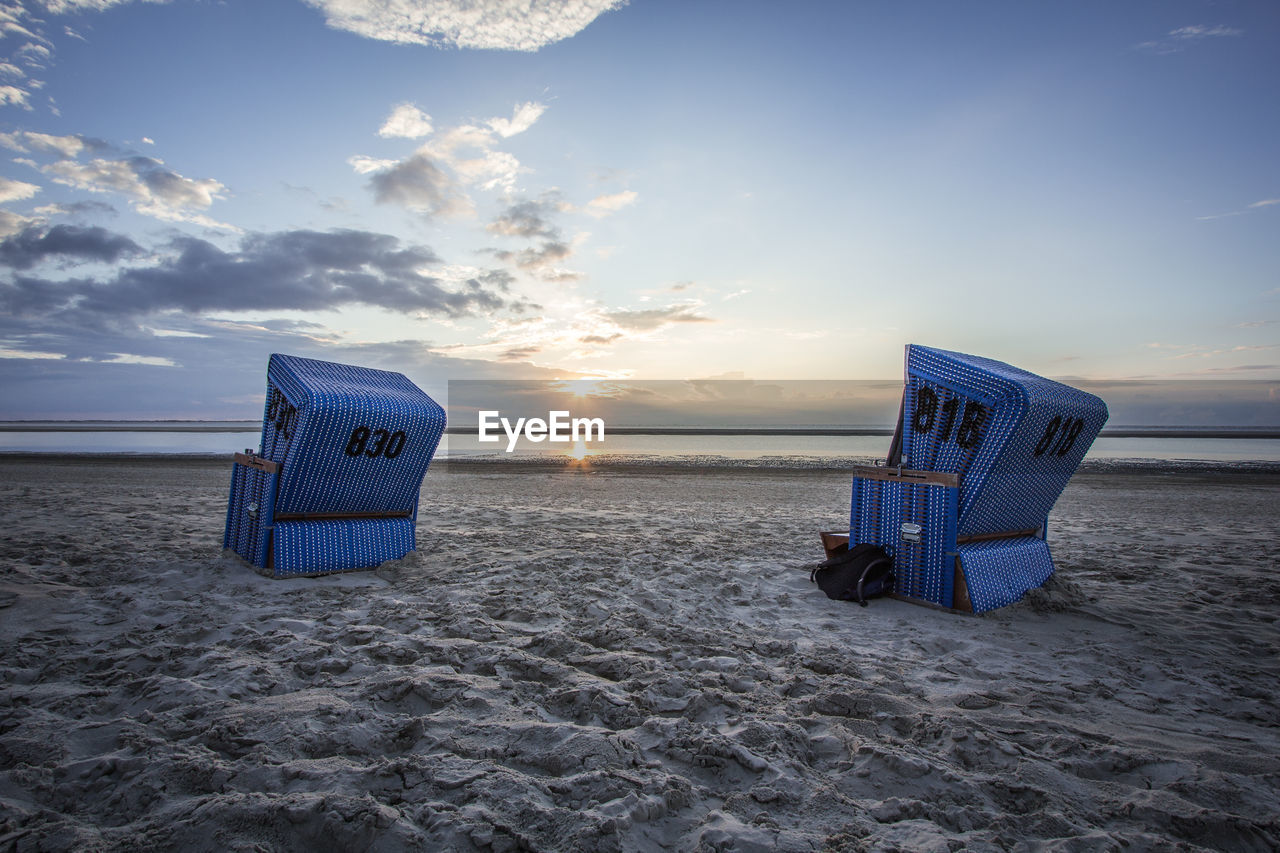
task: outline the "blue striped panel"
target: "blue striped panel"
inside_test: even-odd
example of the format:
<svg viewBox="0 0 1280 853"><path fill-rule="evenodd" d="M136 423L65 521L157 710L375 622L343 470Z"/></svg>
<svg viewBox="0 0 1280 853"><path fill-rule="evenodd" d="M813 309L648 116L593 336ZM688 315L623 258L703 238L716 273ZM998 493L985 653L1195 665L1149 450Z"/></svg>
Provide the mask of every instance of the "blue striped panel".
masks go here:
<svg viewBox="0 0 1280 853"><path fill-rule="evenodd" d="M242 558L253 565L264 568L267 564L270 550L270 532L271 504L274 492L274 475L249 467L234 463L224 542L224 546L233 550ZM258 511L251 515L249 505L257 505Z"/></svg>
<svg viewBox="0 0 1280 853"><path fill-rule="evenodd" d="M948 607L953 606L955 529L957 489L934 484L886 481L854 476L850 524L850 547L863 543L879 544L894 559L895 593ZM905 542L901 537L902 523L917 523L922 527L920 542Z"/></svg>
<svg viewBox="0 0 1280 853"><path fill-rule="evenodd" d="M974 612L979 613L1011 604L1021 599L1028 590L1041 586L1055 571L1047 544L1042 538L1029 536L960 544L958 550Z"/></svg>
<svg viewBox="0 0 1280 853"><path fill-rule="evenodd" d="M414 526L411 518L365 519L276 522L274 528L274 573L276 577L323 574L375 567L388 560L401 558L414 549Z"/></svg>

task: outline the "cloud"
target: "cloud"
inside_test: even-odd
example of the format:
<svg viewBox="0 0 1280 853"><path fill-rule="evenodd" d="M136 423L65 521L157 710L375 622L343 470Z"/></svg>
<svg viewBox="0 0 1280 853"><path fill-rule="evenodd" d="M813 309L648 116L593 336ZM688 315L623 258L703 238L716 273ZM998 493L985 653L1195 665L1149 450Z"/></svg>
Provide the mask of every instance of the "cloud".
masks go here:
<svg viewBox="0 0 1280 853"><path fill-rule="evenodd" d="M0 7L0 45L8 49L8 56L0 56L0 73L22 82L18 85L0 86L0 107L16 106L29 111L33 109L29 101L32 91L43 87L43 81L28 78L21 66L38 71L46 70L54 60L53 43L44 33L45 15L57 15L104 10L133 0L16 0L7 0ZM69 27L63 27L61 34L84 41L83 37ZM50 97L50 111L56 115L60 114ZM165 2L165 0L148 0L148 2Z"/></svg>
<svg viewBox="0 0 1280 853"><path fill-rule="evenodd" d="M217 180L187 178L167 168L161 159L141 156L113 160L96 158L86 163L70 160L62 160L40 167L41 171L58 183L95 193L117 192L129 198L138 212L166 221L187 222L211 227L235 230L232 226L217 222L197 212L208 208L225 193L226 187Z"/></svg>
<svg viewBox="0 0 1280 853"><path fill-rule="evenodd" d="M1243 35L1243 30L1222 25L1210 27L1205 25L1194 25L1177 28L1169 32L1169 36L1177 40L1195 41L1212 37L1234 37Z"/></svg>
<svg viewBox="0 0 1280 853"><path fill-rule="evenodd" d="M451 217L471 214L476 206L462 188L473 184L483 190L513 191L518 177L524 169L512 154L494 149L500 139L524 131L540 117L546 108L542 104L526 103L515 108L512 119L490 119L485 127L469 124L446 129L405 159L391 160L355 155L347 160L357 173L371 175L370 184L379 203L395 203L429 216ZM403 104L396 107L379 132L383 136L422 136L431 132L427 116L412 105Z"/></svg>
<svg viewBox="0 0 1280 853"><path fill-rule="evenodd" d="M374 158L363 155L354 155L347 160L357 174L368 174L389 169L397 165L400 161L389 159Z"/></svg>
<svg viewBox="0 0 1280 853"><path fill-rule="evenodd" d="M19 232L29 227L42 224L42 219L24 216L7 210L0 209L0 237L5 237Z"/></svg>
<svg viewBox="0 0 1280 853"><path fill-rule="evenodd" d="M351 229L325 232L302 230L245 235L236 250L226 251L204 240L183 236L170 243L171 254L153 265L123 269L107 280L78 279L52 280L18 276L0 284L0 313L30 322L35 318L57 318L60 323L93 325L167 312L200 315L215 311L322 310L357 304L450 317L461 317L501 307L506 303L492 285L475 279L448 288L424 270L439 260L425 247L401 247L396 237Z"/></svg>
<svg viewBox="0 0 1280 853"><path fill-rule="evenodd" d="M107 203L87 200L70 203L57 203L45 205L35 208L34 212L43 216L65 216L75 218L84 218L90 216L112 216L117 213L116 209Z"/></svg>
<svg viewBox="0 0 1280 853"><path fill-rule="evenodd" d="M29 109L31 109L28 102L29 92L18 87L10 85L0 86L0 106L14 105Z"/></svg>
<svg viewBox="0 0 1280 853"><path fill-rule="evenodd" d="M513 111L513 115L510 120L499 118L489 119L487 125L504 139L526 131L539 119L546 109L546 105L535 102L528 102L516 106Z"/></svg>
<svg viewBox="0 0 1280 853"><path fill-rule="evenodd" d="M26 153L32 152L53 154L69 159L77 158L84 150L98 150L108 147L103 141L77 135L58 136L28 131L18 131L0 134L0 145L15 151Z"/></svg>
<svg viewBox="0 0 1280 853"><path fill-rule="evenodd" d="M134 0L36 0L50 14L59 15L83 12L102 12L114 6L128 4ZM146 2L161 3L166 0L146 0Z"/></svg>
<svg viewBox="0 0 1280 853"><path fill-rule="evenodd" d="M5 203L28 199L40 191L40 186L0 177L0 203Z"/></svg>
<svg viewBox="0 0 1280 853"><path fill-rule="evenodd" d="M1259 210L1280 204L1280 199L1264 199L1248 205L1243 209L1217 214L1196 217L1198 221L1207 221L1245 215L1254 210Z"/></svg>
<svg viewBox="0 0 1280 853"><path fill-rule="evenodd" d="M559 230L549 222L548 215L561 207L559 203L548 197L537 201L529 200L513 203L485 227L491 232L506 236L533 237L541 237L554 240L559 238Z"/></svg>
<svg viewBox="0 0 1280 853"><path fill-rule="evenodd" d="M443 394L448 378L552 378L564 373L526 364L491 362L439 354L429 341L355 342L320 325L286 320L263 323L198 320L189 328L199 336L158 337L143 329L106 329L80 334L58 353L42 348L0 350L0 386L6 390L5 411L9 416L23 418L159 418L260 419L262 411L262 381L270 352L278 352L403 372L432 395ZM244 445L228 444L228 452ZM166 361L176 366L153 367Z"/></svg>
<svg viewBox="0 0 1280 853"><path fill-rule="evenodd" d="M390 115L379 130L378 135L385 138L418 138L427 136L432 133L431 117L410 103L404 103L396 106Z"/></svg>
<svg viewBox="0 0 1280 853"><path fill-rule="evenodd" d="M628 331L649 332L670 325L680 323L700 323L713 322L712 318L699 314L695 303L683 303L669 306L665 308L636 310L632 309L619 309L602 313L603 317L620 328Z"/></svg>
<svg viewBox="0 0 1280 853"><path fill-rule="evenodd" d="M173 171L160 159L144 156L130 156L114 159L96 157L86 162L79 159L82 154L101 152L112 147L103 141L79 135L58 136L27 131L0 134L0 145L19 152L51 155L59 159L42 165L30 159L18 160L51 177L55 183L94 193L117 193L129 198L137 212L165 221L186 222L220 229L237 230L232 226L217 222L201 213L224 195L226 187L215 179L192 179Z"/></svg>
<svg viewBox="0 0 1280 853"><path fill-rule="evenodd" d="M465 214L473 209L470 201L458 188L454 180L427 153L419 152L382 170L372 172L370 182L377 202L396 204L432 216L453 216Z"/></svg>
<svg viewBox="0 0 1280 853"><path fill-rule="evenodd" d="M0 265L17 270L25 270L50 259L64 259L68 261L114 263L122 258L143 254L142 248L125 236L112 233L101 227L83 227L72 225L56 225L47 229L37 226L29 227L0 241Z"/></svg>
<svg viewBox="0 0 1280 853"><path fill-rule="evenodd" d="M330 27L346 30L368 38L400 43L459 48L532 51L575 35L603 13L623 5L623 0L524 0L520 2L505 0L304 0L309 4L322 10Z"/></svg>
<svg viewBox="0 0 1280 853"><path fill-rule="evenodd" d="M1135 48L1148 52L1160 54L1168 54L1182 51L1188 46L1210 38L1231 37L1239 37L1245 35L1243 30L1219 24L1214 26L1202 25L1192 25L1176 28L1168 32L1165 38L1139 43Z"/></svg>
<svg viewBox="0 0 1280 853"><path fill-rule="evenodd" d="M574 250L568 244L555 240L548 240L537 248L530 248L516 252L508 251L499 251L494 254L502 261L513 264L519 268L528 271L541 271L558 262L563 261L572 256ZM578 278L579 274L566 271L555 271L554 280L572 280Z"/></svg>
<svg viewBox="0 0 1280 853"><path fill-rule="evenodd" d="M525 361L542 351L541 346L531 345L532 346L515 347L505 350L498 355L499 361Z"/></svg>
<svg viewBox="0 0 1280 853"><path fill-rule="evenodd" d="M609 216L634 202L639 195L635 192L630 190L608 195L601 195L592 200L586 205L585 209L588 214L597 218L601 218Z"/></svg>
<svg viewBox="0 0 1280 853"><path fill-rule="evenodd" d="M486 150L473 158L450 158L450 164L453 169L464 182L478 185L481 189L490 190L500 189L510 191L514 190L517 177L522 170L519 162L511 153Z"/></svg>

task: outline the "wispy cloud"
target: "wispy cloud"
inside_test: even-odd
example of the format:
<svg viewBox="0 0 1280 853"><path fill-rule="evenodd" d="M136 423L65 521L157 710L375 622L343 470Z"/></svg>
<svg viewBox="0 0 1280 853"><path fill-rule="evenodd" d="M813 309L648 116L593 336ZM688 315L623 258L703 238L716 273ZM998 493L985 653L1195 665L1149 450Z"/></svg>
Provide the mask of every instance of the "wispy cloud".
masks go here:
<svg viewBox="0 0 1280 853"><path fill-rule="evenodd" d="M36 185L1 177L0 178L0 203L5 203L27 199L32 197L42 189Z"/></svg>
<svg viewBox="0 0 1280 853"><path fill-rule="evenodd" d="M204 214L228 189L213 178L195 179L186 177L167 167L163 160L153 157L134 155L80 159L81 155L108 152L113 148L106 142L80 135L59 136L27 131L0 134L0 145L19 152L58 158L42 164L30 159L20 160L59 184L93 193L119 194L129 199L137 212L168 222L184 222L225 230L239 230Z"/></svg>
<svg viewBox="0 0 1280 853"><path fill-rule="evenodd" d="M0 238L21 232L27 228L43 224L45 220L41 218L25 216L8 210L0 209Z"/></svg>
<svg viewBox="0 0 1280 853"><path fill-rule="evenodd" d="M504 139L526 131L539 119L546 109L546 105L535 102L528 102L515 106L511 119L497 118L489 119L486 124L496 133Z"/></svg>
<svg viewBox="0 0 1280 853"><path fill-rule="evenodd" d="M26 153L39 153L52 154L68 159L74 159L87 150L96 151L108 148L108 144L104 141L78 135L66 135L60 136L23 130L10 133L0 134L0 145L15 151Z"/></svg>
<svg viewBox="0 0 1280 853"><path fill-rule="evenodd" d="M378 0L304 0L309 4L322 10L330 27L351 31L364 37L392 42L458 48L533 51L577 34L603 13L623 5L626 0L531 0L515 3L504 0L417 0L413 2Z"/></svg>
<svg viewBox="0 0 1280 853"><path fill-rule="evenodd" d="M130 199L138 212L164 221L185 222L219 229L236 230L233 226L213 220L199 211L206 210L226 192L226 186L214 179L191 179L174 172L157 158L137 156L114 160L96 158L88 162L61 160L39 168L57 183L95 193L118 193Z"/></svg>
<svg viewBox="0 0 1280 853"><path fill-rule="evenodd" d="M43 7L49 14L58 15L80 12L99 12L104 11L115 6L127 4L135 0L35 0L36 5ZM166 2L168 0L143 0L143 2L160 3Z"/></svg>
<svg viewBox="0 0 1280 853"><path fill-rule="evenodd" d="M485 227L492 233L507 236L530 237L540 237L555 240L559 239L559 230L550 222L550 214L563 208L556 196L548 196L538 200L525 200L512 203L490 223Z"/></svg>
<svg viewBox="0 0 1280 853"><path fill-rule="evenodd" d="M1207 38L1218 37L1233 37L1243 35L1243 30L1223 25L1210 26L1202 25L1192 25L1178 28L1169 32L1171 38L1184 41L1196 41Z"/></svg>
<svg viewBox="0 0 1280 853"><path fill-rule="evenodd" d="M1164 37L1139 43L1134 48L1150 53L1165 54L1180 52L1188 47L1208 39L1228 37L1239 37L1244 35L1244 30L1220 24L1211 26L1207 25L1188 25L1170 30Z"/></svg>
<svg viewBox="0 0 1280 853"><path fill-rule="evenodd" d="M1262 351L1280 348L1280 344L1271 344L1269 345L1238 345L1233 347L1212 349L1196 348L1191 351L1169 357L1173 359L1178 360L1193 358L1209 358L1236 353Z"/></svg>
<svg viewBox="0 0 1280 853"><path fill-rule="evenodd" d="M653 331L673 324L714 322L711 318L698 312L699 303L689 302L653 309L619 309L603 312L602 316L610 322L623 330L644 332Z"/></svg>
<svg viewBox="0 0 1280 853"><path fill-rule="evenodd" d="M0 106L18 106L27 109L31 108L28 101L29 95L29 91L13 85L0 86Z"/></svg>
<svg viewBox="0 0 1280 853"><path fill-rule="evenodd" d="M1242 216L1254 211L1265 209L1276 205L1280 205L1280 199L1264 199L1259 201L1248 204L1245 208L1218 214L1207 215L1196 217L1197 221L1207 221L1226 218Z"/></svg>
<svg viewBox="0 0 1280 853"><path fill-rule="evenodd" d="M573 253L572 247L565 243L555 240L543 242L540 246L517 251L498 251L493 254L502 261L513 264L520 269L533 272L542 271L571 257ZM558 270L553 276L555 280L571 280L580 277L577 273L570 273L564 270Z"/></svg>
<svg viewBox="0 0 1280 853"><path fill-rule="evenodd" d="M588 214L597 218L607 217L634 203L638 196L636 192L628 190L613 194L606 194L598 196L587 203L585 209Z"/></svg>
<svg viewBox="0 0 1280 853"><path fill-rule="evenodd" d="M529 316L513 319L506 317L496 319L481 343L449 347L446 351L507 360L523 360L538 355L544 364L597 357L608 352L610 347L622 343L658 340L665 330L679 325L709 323L715 320L699 312L700 303L688 301L650 309L609 308L604 306L562 303L560 315Z"/></svg>
<svg viewBox="0 0 1280 853"><path fill-rule="evenodd" d="M1187 371L1174 375L1181 378L1219 377L1240 374L1253 374L1272 371L1280 369L1280 364L1270 363L1272 364L1251 364L1221 367L1207 367L1192 371Z"/></svg>

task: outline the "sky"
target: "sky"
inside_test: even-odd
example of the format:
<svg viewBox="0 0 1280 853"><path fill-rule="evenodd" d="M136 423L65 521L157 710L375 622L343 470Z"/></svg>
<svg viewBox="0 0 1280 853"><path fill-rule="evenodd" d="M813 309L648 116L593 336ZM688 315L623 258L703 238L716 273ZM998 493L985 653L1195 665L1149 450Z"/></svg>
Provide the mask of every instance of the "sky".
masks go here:
<svg viewBox="0 0 1280 853"><path fill-rule="evenodd" d="M457 379L900 379L905 343L976 353L1065 380L1251 380L1270 423L1280 406L1280 8L1274 2L795 2L614 0L0 0L0 418L255 418L261 409L268 355L279 352L402 371L435 396Z"/></svg>

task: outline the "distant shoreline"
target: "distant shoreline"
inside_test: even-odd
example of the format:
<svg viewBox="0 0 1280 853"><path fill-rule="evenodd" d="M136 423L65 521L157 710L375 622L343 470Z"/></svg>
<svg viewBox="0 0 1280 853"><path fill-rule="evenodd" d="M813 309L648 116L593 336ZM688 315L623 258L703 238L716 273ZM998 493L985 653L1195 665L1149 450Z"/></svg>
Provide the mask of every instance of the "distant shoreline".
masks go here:
<svg viewBox="0 0 1280 853"><path fill-rule="evenodd" d="M86 421L0 421L0 432L179 432L202 433L255 433L261 431L261 421L106 421L90 420ZM606 432L613 435L683 436L815 436L838 437L891 436L895 430L889 427L610 427ZM1280 439L1280 428L1180 427L1144 427L1122 426L1102 430L1099 438L1267 439ZM475 426L451 426L444 431L449 435L475 434Z"/></svg>
<svg viewBox="0 0 1280 853"><path fill-rule="evenodd" d="M854 464L878 464L880 459L866 456L834 457L766 457L746 459L705 455L670 457L619 454L592 457L587 464L565 457L516 456L511 458L490 456L437 457L429 470L438 474L561 473L572 475L653 475L714 473L727 476L770 476L811 475L826 472L845 472ZM1141 477L1221 477L1237 483L1258 483L1275 484L1280 476L1280 463L1267 461L1170 460L1137 458L1084 460L1075 477L1131 475ZM35 465L43 467L117 467L180 468L186 466L224 468L232 462L232 453L33 452L29 451L0 451L0 467Z"/></svg>

